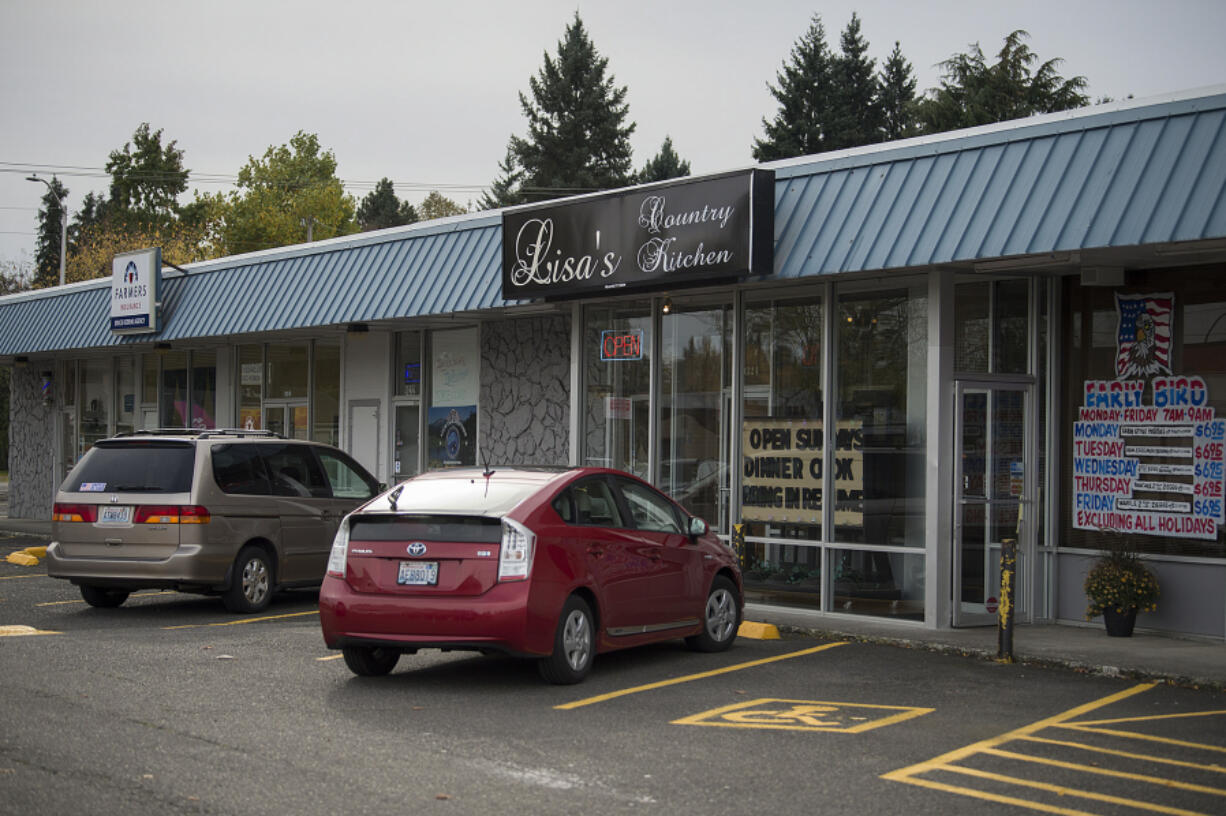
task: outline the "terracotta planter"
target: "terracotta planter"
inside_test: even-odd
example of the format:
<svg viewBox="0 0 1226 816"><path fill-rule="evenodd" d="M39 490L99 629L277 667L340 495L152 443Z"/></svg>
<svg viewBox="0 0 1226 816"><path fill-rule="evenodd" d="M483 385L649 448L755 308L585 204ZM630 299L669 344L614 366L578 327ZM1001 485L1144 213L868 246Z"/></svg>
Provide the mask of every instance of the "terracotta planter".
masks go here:
<svg viewBox="0 0 1226 816"><path fill-rule="evenodd" d="M1106 629L1108 635L1114 637L1128 637L1132 636L1137 614L1137 608L1131 608L1119 613L1113 608L1106 608L1103 613L1103 617Z"/></svg>

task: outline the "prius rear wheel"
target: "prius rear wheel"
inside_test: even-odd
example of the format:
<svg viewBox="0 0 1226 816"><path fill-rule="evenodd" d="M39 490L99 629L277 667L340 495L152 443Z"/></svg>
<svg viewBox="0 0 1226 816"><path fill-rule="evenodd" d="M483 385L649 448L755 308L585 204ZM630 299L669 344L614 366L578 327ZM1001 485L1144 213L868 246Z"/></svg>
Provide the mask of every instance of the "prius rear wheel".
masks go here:
<svg viewBox="0 0 1226 816"><path fill-rule="evenodd" d="M583 680L590 671L595 655L595 630L591 609L583 599L577 596L571 596L562 609L557 627L553 653L539 661L538 669L543 679L554 684L574 684Z"/></svg>
<svg viewBox="0 0 1226 816"><path fill-rule="evenodd" d="M401 654L398 650L382 647L344 647L342 651L346 665L357 676L382 676L390 673L397 663Z"/></svg>

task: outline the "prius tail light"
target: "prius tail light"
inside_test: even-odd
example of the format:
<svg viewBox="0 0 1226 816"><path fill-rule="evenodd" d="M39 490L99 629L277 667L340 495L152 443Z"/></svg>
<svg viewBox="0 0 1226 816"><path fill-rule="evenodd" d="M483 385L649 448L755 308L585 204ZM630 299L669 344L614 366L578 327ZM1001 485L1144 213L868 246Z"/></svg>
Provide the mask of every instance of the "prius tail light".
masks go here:
<svg viewBox="0 0 1226 816"><path fill-rule="evenodd" d="M535 545L535 534L523 525L508 519L502 519L502 534L499 558L498 581L522 581L529 577Z"/></svg>
<svg viewBox="0 0 1226 816"><path fill-rule="evenodd" d="M339 526L334 538L326 569L327 575L343 579L345 577L348 545L349 541L349 518L344 518Z"/></svg>

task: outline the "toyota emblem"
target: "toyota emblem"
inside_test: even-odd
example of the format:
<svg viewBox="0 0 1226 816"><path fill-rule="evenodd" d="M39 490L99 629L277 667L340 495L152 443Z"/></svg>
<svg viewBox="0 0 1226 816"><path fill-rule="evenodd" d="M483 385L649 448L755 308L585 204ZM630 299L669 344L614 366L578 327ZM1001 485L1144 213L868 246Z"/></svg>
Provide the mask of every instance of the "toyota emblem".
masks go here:
<svg viewBox="0 0 1226 816"><path fill-rule="evenodd" d="M412 542L407 547L407 553L412 556L420 556L425 555L427 548L425 544L421 542Z"/></svg>

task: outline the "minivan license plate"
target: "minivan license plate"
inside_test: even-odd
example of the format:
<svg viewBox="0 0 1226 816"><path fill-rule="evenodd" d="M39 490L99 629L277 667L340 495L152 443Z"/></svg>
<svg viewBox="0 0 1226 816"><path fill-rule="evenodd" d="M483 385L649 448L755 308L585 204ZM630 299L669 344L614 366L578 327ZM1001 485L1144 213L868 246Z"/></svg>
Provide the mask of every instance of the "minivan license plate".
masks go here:
<svg viewBox="0 0 1226 816"><path fill-rule="evenodd" d="M131 523L132 517L132 506L116 506L109 505L101 507L98 517L98 525L126 525Z"/></svg>
<svg viewBox="0 0 1226 816"><path fill-rule="evenodd" d="M398 584L415 586L436 585L438 578L438 562L408 561L401 561L399 567Z"/></svg>

